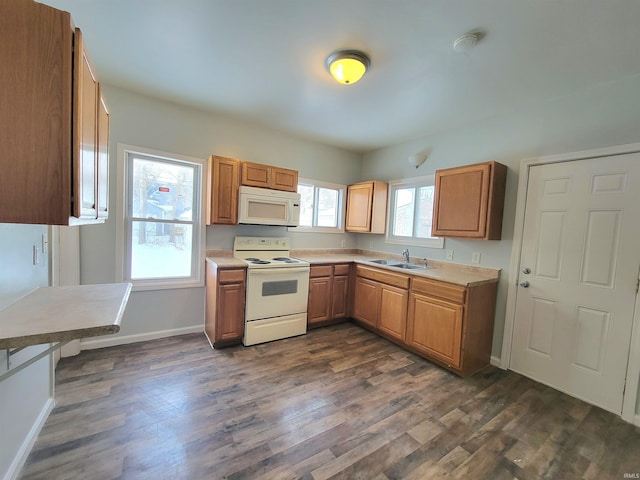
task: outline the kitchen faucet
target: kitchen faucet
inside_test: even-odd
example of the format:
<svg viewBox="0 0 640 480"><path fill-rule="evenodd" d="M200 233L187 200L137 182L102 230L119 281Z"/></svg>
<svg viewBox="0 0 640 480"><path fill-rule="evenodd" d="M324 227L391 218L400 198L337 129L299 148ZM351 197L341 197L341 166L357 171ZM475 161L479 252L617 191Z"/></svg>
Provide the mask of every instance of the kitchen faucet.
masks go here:
<svg viewBox="0 0 640 480"><path fill-rule="evenodd" d="M409 251L408 249L404 249L402 252L402 254L404 258L405 263L407 263L408 264L410 260L410 256Z"/></svg>

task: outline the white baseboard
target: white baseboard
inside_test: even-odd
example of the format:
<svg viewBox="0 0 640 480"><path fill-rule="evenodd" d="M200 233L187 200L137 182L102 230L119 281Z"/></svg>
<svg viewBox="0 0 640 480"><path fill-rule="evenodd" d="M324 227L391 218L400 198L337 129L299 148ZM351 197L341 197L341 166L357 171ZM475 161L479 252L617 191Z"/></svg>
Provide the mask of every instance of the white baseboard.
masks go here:
<svg viewBox="0 0 640 480"><path fill-rule="evenodd" d="M112 346L121 345L145 341L174 336L195 333L203 332L205 328L201 325L159 331L139 334L135 334L123 336L108 336L91 339L81 340L81 350L104 348Z"/></svg>
<svg viewBox="0 0 640 480"><path fill-rule="evenodd" d="M500 358L495 356L491 356L490 359L490 364L497 367L500 367L501 360Z"/></svg>
<svg viewBox="0 0 640 480"><path fill-rule="evenodd" d="M13 480L17 478L35 443L39 434L55 405L55 401L53 398L49 398L42 409L21 446L4 477L4 480Z"/></svg>

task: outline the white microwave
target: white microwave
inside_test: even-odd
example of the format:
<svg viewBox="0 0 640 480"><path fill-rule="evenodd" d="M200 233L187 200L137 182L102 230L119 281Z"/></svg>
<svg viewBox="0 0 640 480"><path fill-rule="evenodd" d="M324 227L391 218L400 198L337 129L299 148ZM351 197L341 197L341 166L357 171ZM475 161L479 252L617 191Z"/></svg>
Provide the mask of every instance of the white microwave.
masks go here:
<svg viewBox="0 0 640 480"><path fill-rule="evenodd" d="M300 213L300 195L299 193L244 186L239 186L239 224L246 224L273 225L284 226L298 226Z"/></svg>

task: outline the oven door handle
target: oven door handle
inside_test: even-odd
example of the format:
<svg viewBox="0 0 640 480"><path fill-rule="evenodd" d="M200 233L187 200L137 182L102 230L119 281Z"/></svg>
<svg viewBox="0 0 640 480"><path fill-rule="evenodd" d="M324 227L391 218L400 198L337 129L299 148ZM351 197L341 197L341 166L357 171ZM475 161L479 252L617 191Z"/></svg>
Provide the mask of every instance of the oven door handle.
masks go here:
<svg viewBox="0 0 640 480"><path fill-rule="evenodd" d="M294 273L309 273L311 268L307 266L305 267L280 267L264 269L250 269L248 273L250 275L258 275L256 274L265 275L276 275Z"/></svg>

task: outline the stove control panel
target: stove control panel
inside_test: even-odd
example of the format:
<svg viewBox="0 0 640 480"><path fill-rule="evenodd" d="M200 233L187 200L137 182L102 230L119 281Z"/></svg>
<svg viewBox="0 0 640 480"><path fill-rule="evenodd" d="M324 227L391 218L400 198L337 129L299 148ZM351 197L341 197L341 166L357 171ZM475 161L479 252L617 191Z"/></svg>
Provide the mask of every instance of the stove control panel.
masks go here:
<svg viewBox="0 0 640 480"><path fill-rule="evenodd" d="M234 251L251 250L288 250L289 246L288 237L256 237L236 236L234 242Z"/></svg>

